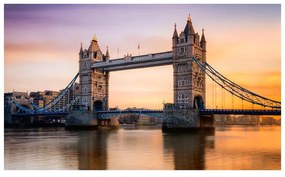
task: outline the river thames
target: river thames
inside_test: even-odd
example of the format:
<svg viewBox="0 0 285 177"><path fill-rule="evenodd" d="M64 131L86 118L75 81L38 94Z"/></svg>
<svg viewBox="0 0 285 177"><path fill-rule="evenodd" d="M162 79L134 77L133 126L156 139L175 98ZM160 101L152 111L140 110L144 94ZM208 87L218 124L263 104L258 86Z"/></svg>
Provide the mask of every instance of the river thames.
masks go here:
<svg viewBox="0 0 285 177"><path fill-rule="evenodd" d="M128 129L108 130L67 131L63 128L12 129L5 129L4 134L4 166L5 170L42 170L46 169L55 170L59 169L66 170L86 169L95 170L178 170L182 169L185 170L281 170L281 126L228 126L226 127L216 127L215 132L209 133L185 133L173 134L163 133L159 127L144 127Z"/></svg>

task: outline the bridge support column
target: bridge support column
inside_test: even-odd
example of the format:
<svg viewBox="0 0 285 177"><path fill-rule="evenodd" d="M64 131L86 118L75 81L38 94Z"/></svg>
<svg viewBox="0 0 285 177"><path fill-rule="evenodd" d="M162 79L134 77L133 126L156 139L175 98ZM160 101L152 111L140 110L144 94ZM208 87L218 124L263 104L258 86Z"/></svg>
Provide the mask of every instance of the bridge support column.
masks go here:
<svg viewBox="0 0 285 177"><path fill-rule="evenodd" d="M98 124L97 121L97 113L92 111L70 111L67 118L65 125L66 129L96 129Z"/></svg>
<svg viewBox="0 0 285 177"><path fill-rule="evenodd" d="M213 131L214 129L214 124L213 116L201 116L198 109L178 109L173 106L171 107L164 107L164 112L163 110L164 117L162 127L162 131L165 132L180 132L191 131L195 132L204 131Z"/></svg>
<svg viewBox="0 0 285 177"><path fill-rule="evenodd" d="M98 126L101 127L105 127L109 128L114 129L118 128L119 126L118 118L116 117L111 117L113 118L105 119L98 119L97 117Z"/></svg>

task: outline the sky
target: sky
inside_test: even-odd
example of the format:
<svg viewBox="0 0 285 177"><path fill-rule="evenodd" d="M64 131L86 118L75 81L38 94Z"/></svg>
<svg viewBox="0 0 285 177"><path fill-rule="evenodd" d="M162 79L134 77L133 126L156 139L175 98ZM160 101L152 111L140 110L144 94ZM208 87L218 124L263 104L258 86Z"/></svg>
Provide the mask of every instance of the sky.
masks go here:
<svg viewBox="0 0 285 177"><path fill-rule="evenodd" d="M172 47L172 34L176 22L178 34L184 29L189 14L190 14L195 32L200 33L204 27L207 44L207 62L225 76L240 85L255 93L274 100L281 101L281 6L268 4L244 5L240 4L224 5L220 4L204 5L195 4L163 5L123 5L101 4L69 5L65 4L29 5L5 4L4 9L4 92L19 91L28 91L59 90L65 87L78 71L79 51L81 42L84 48L88 48L94 34L97 38L101 49L104 54L108 45L111 58L122 57L128 53L134 55L170 51ZM173 71L172 66L163 66L141 69L111 72L109 85L110 107L141 107L155 109L161 109L164 102L173 102ZM206 107L211 108L222 107L221 99L214 100L212 80L207 79L207 86ZM237 108L241 106L241 101L226 94L225 108ZM222 90L217 88L216 97L221 96ZM252 107L252 105L243 103L245 107ZM140 51L136 48L140 45Z"/></svg>

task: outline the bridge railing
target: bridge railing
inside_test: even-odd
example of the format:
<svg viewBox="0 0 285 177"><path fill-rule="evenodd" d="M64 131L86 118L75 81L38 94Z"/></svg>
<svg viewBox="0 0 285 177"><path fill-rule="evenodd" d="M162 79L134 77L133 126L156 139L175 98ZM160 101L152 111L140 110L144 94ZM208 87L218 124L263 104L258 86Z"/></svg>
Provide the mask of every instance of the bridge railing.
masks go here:
<svg viewBox="0 0 285 177"><path fill-rule="evenodd" d="M126 109L122 110L112 110L102 111L98 111L96 112L100 114L109 113L137 113L152 112L163 112L163 110L158 110L160 109L155 110L149 109L142 109L144 110L140 109L133 109L131 110Z"/></svg>
<svg viewBox="0 0 285 177"><path fill-rule="evenodd" d="M163 110L157 110L143 109L145 110L137 109L133 109L131 110L116 110L100 111L97 112L97 118L100 119L108 119L112 117L117 116L124 114L132 114L147 115L153 117L163 118Z"/></svg>
<svg viewBox="0 0 285 177"><path fill-rule="evenodd" d="M202 109L204 110L200 110L200 114L219 114L226 114L243 115L281 115L281 110L277 110L271 109L272 110L266 109Z"/></svg>

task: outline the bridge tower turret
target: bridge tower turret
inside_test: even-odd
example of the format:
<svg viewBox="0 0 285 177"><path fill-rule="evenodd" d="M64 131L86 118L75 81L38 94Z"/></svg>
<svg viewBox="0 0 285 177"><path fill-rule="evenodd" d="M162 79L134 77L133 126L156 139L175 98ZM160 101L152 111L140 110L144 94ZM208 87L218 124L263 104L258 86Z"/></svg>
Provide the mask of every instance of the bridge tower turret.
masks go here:
<svg viewBox="0 0 285 177"><path fill-rule="evenodd" d="M79 71L80 77L79 75L80 81L80 94L81 98L80 101L80 105L84 106L88 110L92 111L101 110L108 110L108 89L109 73L98 69L92 69L91 66L94 62L98 62L102 61L106 58L102 53L98 44L97 38L94 36L92 39L88 50L83 50L82 43L79 54Z"/></svg>
<svg viewBox="0 0 285 177"><path fill-rule="evenodd" d="M176 24L173 26L175 27L172 39L172 43L173 47L177 45L178 43L179 38L178 35L176 28Z"/></svg>
<svg viewBox="0 0 285 177"><path fill-rule="evenodd" d="M204 29L202 29L202 35L200 43L200 47L202 48L202 60L204 64L206 61L206 41L204 33Z"/></svg>
<svg viewBox="0 0 285 177"><path fill-rule="evenodd" d="M108 61L109 61L110 57L108 47L107 45L107 50L105 56L105 60Z"/></svg>
<svg viewBox="0 0 285 177"><path fill-rule="evenodd" d="M174 88L174 103L176 107L183 108L189 108L204 109L206 100L205 90L205 73L201 71L197 64L193 62L191 58L194 57L201 61L205 64L206 60L206 42L203 30L202 35L201 41L198 33L195 33L190 16L190 14L183 32L180 33L179 37L175 35L176 27L175 28L173 38L173 44L172 48L173 50L173 54Z"/></svg>

